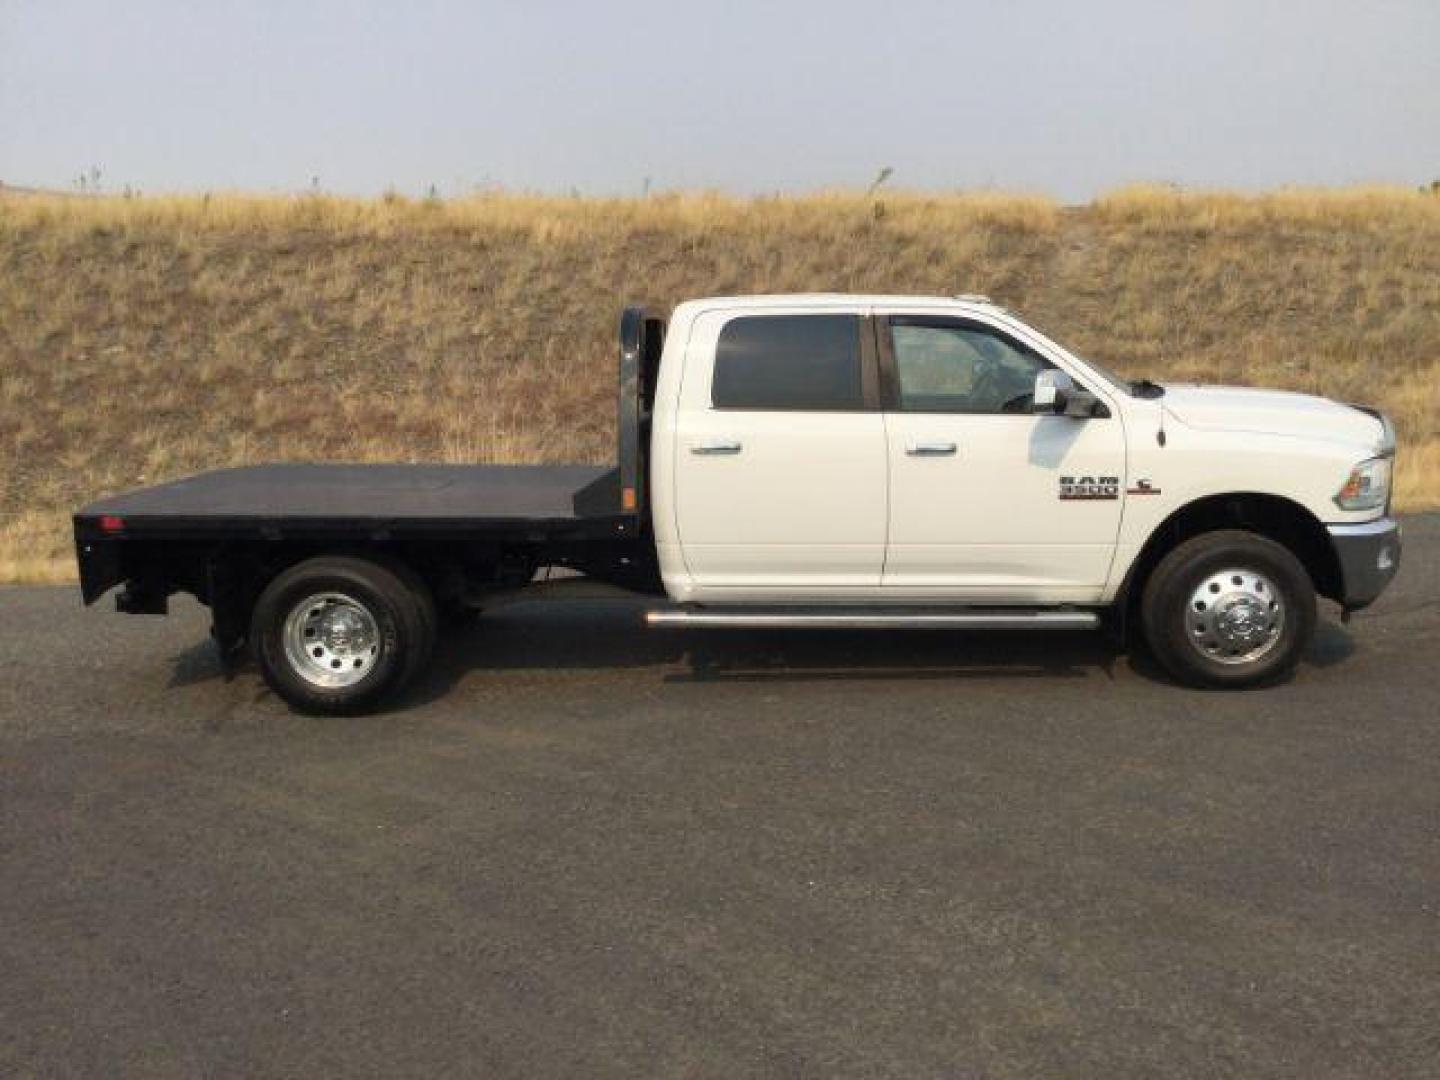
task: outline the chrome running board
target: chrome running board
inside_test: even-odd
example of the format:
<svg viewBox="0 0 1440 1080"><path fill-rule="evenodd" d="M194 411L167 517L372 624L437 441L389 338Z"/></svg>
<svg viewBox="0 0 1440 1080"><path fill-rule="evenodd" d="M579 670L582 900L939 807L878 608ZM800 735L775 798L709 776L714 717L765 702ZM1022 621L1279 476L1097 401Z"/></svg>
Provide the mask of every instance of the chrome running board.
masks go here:
<svg viewBox="0 0 1440 1080"><path fill-rule="evenodd" d="M1073 629L1099 626L1099 615L1088 611L1027 610L997 611L917 612L846 610L818 611L813 609L789 610L658 609L646 612L646 620L649 626L675 628L842 628L846 629L929 628L1015 629L1024 628Z"/></svg>

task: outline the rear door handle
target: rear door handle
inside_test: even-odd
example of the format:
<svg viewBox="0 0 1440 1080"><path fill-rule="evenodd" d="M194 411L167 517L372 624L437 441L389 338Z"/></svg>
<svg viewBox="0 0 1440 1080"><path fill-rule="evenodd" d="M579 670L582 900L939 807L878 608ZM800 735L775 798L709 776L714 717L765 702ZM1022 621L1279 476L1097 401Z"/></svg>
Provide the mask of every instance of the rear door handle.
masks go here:
<svg viewBox="0 0 1440 1080"><path fill-rule="evenodd" d="M697 455L729 455L740 454L743 445L738 440L722 438L708 439L691 445L690 452Z"/></svg>
<svg viewBox="0 0 1440 1080"><path fill-rule="evenodd" d="M942 441L911 441L906 444L906 454L913 456L946 456L955 454L957 450L957 443Z"/></svg>

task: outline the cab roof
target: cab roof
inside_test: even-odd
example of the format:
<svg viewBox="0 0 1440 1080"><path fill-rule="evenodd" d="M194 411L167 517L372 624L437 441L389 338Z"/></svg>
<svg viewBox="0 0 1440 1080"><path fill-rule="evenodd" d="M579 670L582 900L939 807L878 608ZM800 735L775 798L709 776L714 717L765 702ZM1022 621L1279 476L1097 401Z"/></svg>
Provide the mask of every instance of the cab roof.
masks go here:
<svg viewBox="0 0 1440 1080"><path fill-rule="evenodd" d="M705 297L692 300L687 303L704 306L720 306L738 308L757 308L781 306L837 307L842 306L902 306L921 305L985 307L999 309L1000 305L980 294L926 295L820 293L795 293L791 294L761 294Z"/></svg>

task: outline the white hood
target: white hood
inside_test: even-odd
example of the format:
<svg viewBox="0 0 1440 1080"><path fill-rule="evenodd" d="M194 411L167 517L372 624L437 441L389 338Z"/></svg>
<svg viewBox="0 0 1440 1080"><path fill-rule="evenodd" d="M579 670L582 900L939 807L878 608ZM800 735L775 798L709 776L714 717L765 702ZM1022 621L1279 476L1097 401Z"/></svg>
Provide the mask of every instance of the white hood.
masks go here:
<svg viewBox="0 0 1440 1080"><path fill-rule="evenodd" d="M1204 430L1242 431L1305 437L1357 444L1379 450L1384 434L1384 425L1377 418L1354 407L1311 395L1282 391L1234 387L1167 384L1159 404L1188 427Z"/></svg>

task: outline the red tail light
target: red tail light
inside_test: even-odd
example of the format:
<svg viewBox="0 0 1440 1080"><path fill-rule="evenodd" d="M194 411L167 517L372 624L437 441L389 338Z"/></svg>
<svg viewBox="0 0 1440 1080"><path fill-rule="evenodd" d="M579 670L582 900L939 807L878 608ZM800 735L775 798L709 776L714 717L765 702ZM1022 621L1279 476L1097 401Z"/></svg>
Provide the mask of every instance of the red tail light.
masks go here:
<svg viewBox="0 0 1440 1080"><path fill-rule="evenodd" d="M108 534L117 534L124 532L125 524L122 517L110 515L105 515L100 518L99 525L101 532Z"/></svg>

